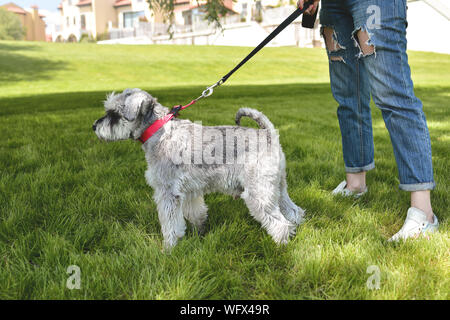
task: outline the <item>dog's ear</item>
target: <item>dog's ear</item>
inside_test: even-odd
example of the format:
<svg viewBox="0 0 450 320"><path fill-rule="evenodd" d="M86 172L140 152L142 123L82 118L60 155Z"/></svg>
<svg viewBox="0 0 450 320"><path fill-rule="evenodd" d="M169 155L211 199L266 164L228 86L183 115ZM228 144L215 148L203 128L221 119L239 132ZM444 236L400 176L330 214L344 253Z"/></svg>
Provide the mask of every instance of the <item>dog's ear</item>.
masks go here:
<svg viewBox="0 0 450 320"><path fill-rule="evenodd" d="M137 93L133 94L126 98L125 103L125 105L122 112L125 119L129 121L134 121L142 110L143 106L150 103L150 98L147 94L140 92L141 93Z"/></svg>

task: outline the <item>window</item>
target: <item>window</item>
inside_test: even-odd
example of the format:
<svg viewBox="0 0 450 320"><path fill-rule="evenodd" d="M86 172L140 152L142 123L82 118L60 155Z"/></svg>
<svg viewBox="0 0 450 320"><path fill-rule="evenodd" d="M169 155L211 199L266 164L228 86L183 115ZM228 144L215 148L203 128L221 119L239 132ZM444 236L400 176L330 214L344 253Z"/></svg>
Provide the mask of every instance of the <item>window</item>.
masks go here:
<svg viewBox="0 0 450 320"><path fill-rule="evenodd" d="M247 17L247 3L243 3L242 5L241 18L244 19Z"/></svg>
<svg viewBox="0 0 450 320"><path fill-rule="evenodd" d="M145 15L144 11L140 11L136 12L124 12L123 15L123 27L126 28L131 28L135 26L138 22L140 17L144 17Z"/></svg>
<svg viewBox="0 0 450 320"><path fill-rule="evenodd" d="M81 29L84 30L86 29L86 19L85 15L81 15L80 18Z"/></svg>
<svg viewBox="0 0 450 320"><path fill-rule="evenodd" d="M189 10L187 10L182 12L182 15L184 19L184 24L187 25L192 25L192 12Z"/></svg>

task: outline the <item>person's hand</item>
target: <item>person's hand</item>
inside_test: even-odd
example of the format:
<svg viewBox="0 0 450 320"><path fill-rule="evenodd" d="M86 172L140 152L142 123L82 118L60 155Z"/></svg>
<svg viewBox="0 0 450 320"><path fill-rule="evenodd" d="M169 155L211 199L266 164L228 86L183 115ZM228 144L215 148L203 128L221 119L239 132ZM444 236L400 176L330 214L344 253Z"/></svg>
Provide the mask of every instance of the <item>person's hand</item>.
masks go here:
<svg viewBox="0 0 450 320"><path fill-rule="evenodd" d="M314 2L313 3L305 12L306 14L313 15L317 10L320 0L310 0ZM303 9L304 3L308 1L302 0L298 0L297 4L298 8Z"/></svg>

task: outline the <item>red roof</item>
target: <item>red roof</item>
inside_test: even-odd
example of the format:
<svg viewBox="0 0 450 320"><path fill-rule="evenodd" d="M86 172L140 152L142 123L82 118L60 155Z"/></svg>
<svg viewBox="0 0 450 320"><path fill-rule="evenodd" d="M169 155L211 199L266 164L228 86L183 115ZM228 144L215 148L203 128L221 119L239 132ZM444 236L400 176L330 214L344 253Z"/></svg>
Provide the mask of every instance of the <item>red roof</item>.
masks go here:
<svg viewBox="0 0 450 320"><path fill-rule="evenodd" d="M21 8L11 3L4 5L3 7L8 11L19 14L24 14L24 16L27 12Z"/></svg>
<svg viewBox="0 0 450 320"><path fill-rule="evenodd" d="M114 4L114 7L126 6L131 5L131 0L116 0Z"/></svg>
<svg viewBox="0 0 450 320"><path fill-rule="evenodd" d="M80 6L91 5L92 1L90 0L80 0L76 5L76 6Z"/></svg>
<svg viewBox="0 0 450 320"><path fill-rule="evenodd" d="M60 3L57 8L60 9L62 9L62 3Z"/></svg>

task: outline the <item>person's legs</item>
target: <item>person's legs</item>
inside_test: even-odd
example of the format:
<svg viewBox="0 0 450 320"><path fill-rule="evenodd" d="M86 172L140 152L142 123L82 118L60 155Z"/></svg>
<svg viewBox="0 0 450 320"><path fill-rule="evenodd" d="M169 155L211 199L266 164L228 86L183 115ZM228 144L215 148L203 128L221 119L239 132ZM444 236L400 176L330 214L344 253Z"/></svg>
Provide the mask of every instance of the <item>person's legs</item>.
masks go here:
<svg viewBox="0 0 450 320"><path fill-rule="evenodd" d="M429 222L433 221L430 197L430 190L435 186L433 175L430 138L421 101L415 96L406 51L406 0L385 1L381 0L347 0L346 2L353 18L354 24L353 38L360 52L359 57L368 74L371 92L375 103L380 109L391 139L398 168L400 183L400 190L411 191L411 206L422 210L426 215Z"/></svg>
<svg viewBox="0 0 450 320"><path fill-rule="evenodd" d="M357 57L359 51L351 38L354 27L353 19L350 13L345 7L345 1L322 0L322 6L320 14L320 19L322 26L322 35L325 41L329 60L330 83L333 95L339 105L337 112L341 132L344 161L347 175L347 189L351 191L361 191L365 189L365 172L374 168L374 152L370 103L370 90L367 73L364 66Z"/></svg>

